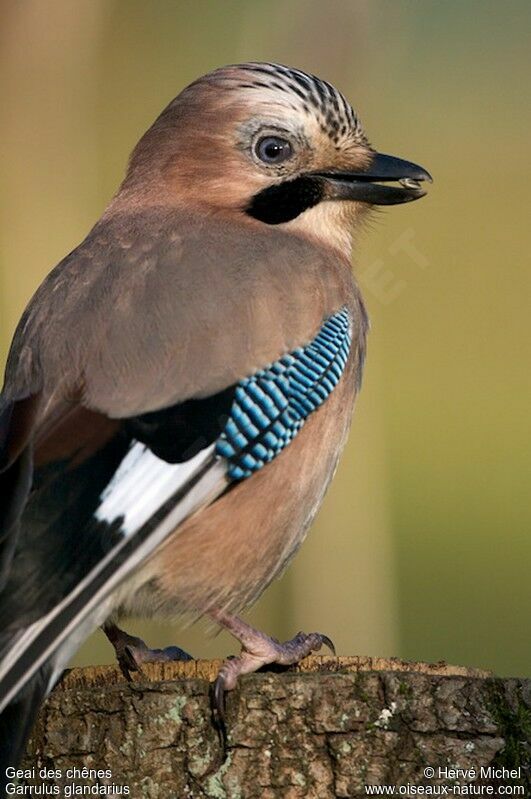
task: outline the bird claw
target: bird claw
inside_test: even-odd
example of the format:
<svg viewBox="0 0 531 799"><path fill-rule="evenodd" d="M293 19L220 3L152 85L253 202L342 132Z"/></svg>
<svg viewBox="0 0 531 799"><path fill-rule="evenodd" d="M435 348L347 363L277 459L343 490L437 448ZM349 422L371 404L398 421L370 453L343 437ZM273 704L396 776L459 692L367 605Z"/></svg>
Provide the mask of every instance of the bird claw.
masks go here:
<svg viewBox="0 0 531 799"><path fill-rule="evenodd" d="M215 723L219 730L224 730L226 719L226 712L225 695L226 693L225 682L220 671L212 686L212 692L211 696L212 706L212 710Z"/></svg>
<svg viewBox="0 0 531 799"><path fill-rule="evenodd" d="M118 662L123 672L127 672L126 676L132 671L142 673L142 665L146 663L153 662L187 661L193 658L183 650L176 646L170 646L163 649L150 649L141 641L139 645L134 646L126 645L120 654L117 653Z"/></svg>
<svg viewBox="0 0 531 799"><path fill-rule="evenodd" d="M334 644L332 640L327 636L323 634L319 634L322 640L322 645L326 646L332 653L335 657L336 655L336 649Z"/></svg>
<svg viewBox="0 0 531 799"><path fill-rule="evenodd" d="M134 647L127 645L120 651L116 650L116 656L120 669L129 682L131 679L131 672L143 672L138 661L135 657Z"/></svg>
<svg viewBox="0 0 531 799"><path fill-rule="evenodd" d="M317 652L325 645L335 657L336 651L334 643L327 635L320 633L309 633L299 632L292 640L282 644L276 644L280 657L273 662L287 666L295 664L313 652Z"/></svg>
<svg viewBox="0 0 531 799"><path fill-rule="evenodd" d="M104 631L114 647L119 667L127 680L132 681L131 672L137 672L142 674L142 664L149 662L187 661L194 659L188 653L176 646L170 646L163 649L151 649L139 638L128 634L115 625L109 625L104 628Z"/></svg>
<svg viewBox="0 0 531 799"><path fill-rule="evenodd" d="M245 643L239 656L231 656L224 661L213 685L211 697L214 722L220 733L225 749L227 740L226 725L226 707L225 703L226 693L235 687L241 675L255 672L264 666L275 664L286 666L294 665L312 652L320 650L322 646L328 647L335 656L335 646L329 637L320 633L306 633L300 632L289 641L281 643L250 628L238 619L231 620L232 633L241 624L245 634Z"/></svg>

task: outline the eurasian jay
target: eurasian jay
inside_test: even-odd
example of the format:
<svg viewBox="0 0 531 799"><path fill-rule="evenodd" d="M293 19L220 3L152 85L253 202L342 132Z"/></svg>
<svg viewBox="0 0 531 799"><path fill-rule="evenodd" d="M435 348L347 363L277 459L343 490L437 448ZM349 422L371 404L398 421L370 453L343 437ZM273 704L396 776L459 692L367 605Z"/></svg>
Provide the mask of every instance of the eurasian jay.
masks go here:
<svg viewBox="0 0 531 799"><path fill-rule="evenodd" d="M11 346L0 404L0 699L3 758L7 766L18 761L38 708L79 645L98 626L104 627L125 669L135 669L145 659L188 656L177 648L154 651L117 628L121 615L208 617L241 641L241 655L225 662L215 685L218 705L240 676L271 662L291 664L330 641L320 633L302 634L283 645L256 631L234 614L251 605L288 564L305 536L336 467L347 433L364 363L367 315L350 266L352 234L371 206L404 203L425 195L420 183L431 179L422 167L372 150L354 111L339 91L317 77L273 63L249 63L221 68L195 81L170 103L134 148L123 184L85 240L50 272L24 312Z"/></svg>

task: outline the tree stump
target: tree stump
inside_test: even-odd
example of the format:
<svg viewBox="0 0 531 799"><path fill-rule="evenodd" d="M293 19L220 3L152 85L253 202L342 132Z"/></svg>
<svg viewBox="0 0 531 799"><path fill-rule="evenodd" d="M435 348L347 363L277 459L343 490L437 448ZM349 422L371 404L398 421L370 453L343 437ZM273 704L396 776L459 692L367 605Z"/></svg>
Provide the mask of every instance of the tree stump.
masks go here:
<svg viewBox="0 0 531 799"><path fill-rule="evenodd" d="M425 786L424 795L438 795L437 786L453 786L448 795L496 795L499 785L512 786L512 796L530 797L531 709L531 680L496 678L485 672L456 667L367 658L314 657L287 671L260 673L243 678L238 688L227 696L227 747L225 751L212 721L208 689L221 663L214 661L146 665L144 672L128 684L114 666L94 667L71 670L44 705L33 734L23 766L30 770L24 782L45 787L47 795L72 796L90 795L123 796L146 799L240 799L359 798L379 794L373 786L394 786L395 796L419 795L418 786ZM465 786L483 786L483 793L462 793Z"/></svg>

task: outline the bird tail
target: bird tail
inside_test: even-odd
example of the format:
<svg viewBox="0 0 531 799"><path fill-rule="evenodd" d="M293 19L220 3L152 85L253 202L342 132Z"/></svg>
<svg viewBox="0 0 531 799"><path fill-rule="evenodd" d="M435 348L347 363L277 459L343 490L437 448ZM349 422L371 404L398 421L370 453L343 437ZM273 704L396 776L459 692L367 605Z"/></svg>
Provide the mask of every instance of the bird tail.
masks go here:
<svg viewBox="0 0 531 799"><path fill-rule="evenodd" d="M7 706L0 715L0 796L5 796L7 792L7 786L10 781L6 772L9 767L18 768L24 753L27 740L30 734L40 706L47 693L49 680L49 668L44 666L31 679L16 700Z"/></svg>
<svg viewBox="0 0 531 799"><path fill-rule="evenodd" d="M180 485L172 474L171 490L158 507L157 513L144 520L143 516L137 516L134 529L128 529L125 534L87 574L65 598L43 617L28 627L4 656L0 668L0 713L11 703L18 703L24 688L42 668L52 671L51 684L44 689L49 691L72 655L87 635L105 619L109 612L108 597L138 566L146 560L169 534L190 515L211 502L225 490L229 482L225 465L214 455L214 447L210 446L186 464ZM113 486L112 497L120 493L120 488L127 490L131 472L126 468ZM164 488L164 481L159 479L157 483L157 494ZM184 465L165 464L166 468L182 469ZM49 669L53 658L54 665Z"/></svg>

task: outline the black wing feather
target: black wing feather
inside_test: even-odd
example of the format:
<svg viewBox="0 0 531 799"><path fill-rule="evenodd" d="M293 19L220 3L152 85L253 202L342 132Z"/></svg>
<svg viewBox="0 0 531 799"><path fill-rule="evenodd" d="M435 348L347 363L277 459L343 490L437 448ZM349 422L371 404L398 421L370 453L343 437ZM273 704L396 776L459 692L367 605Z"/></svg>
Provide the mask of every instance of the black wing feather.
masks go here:
<svg viewBox="0 0 531 799"><path fill-rule="evenodd" d="M6 658L14 642L22 632L72 595L67 608L51 620L24 649L2 683L2 697L16 696L0 715L0 749L7 765L17 765L39 705L48 690L51 676L55 674L53 646L67 621L82 612L95 589L101 589L144 538L148 538L171 507L160 508L135 538L92 579L112 547L122 539L117 525L98 521L94 515L103 493L134 441L142 442L158 457L170 463L184 462L215 441L224 426L233 400L235 385L211 397L189 401L166 409L117 422L102 435L98 434L99 415L87 416L66 412L64 423L54 417L50 436L37 445L35 456L36 465L32 481L32 457L29 447L0 477L4 497L9 497L1 507L0 528L6 536L6 580L0 595L0 650ZM21 690L17 688L40 658L42 665ZM78 596L74 590L88 577L88 584ZM9 533L15 523L20 529L17 537ZM7 732L13 723L17 732L9 739Z"/></svg>

